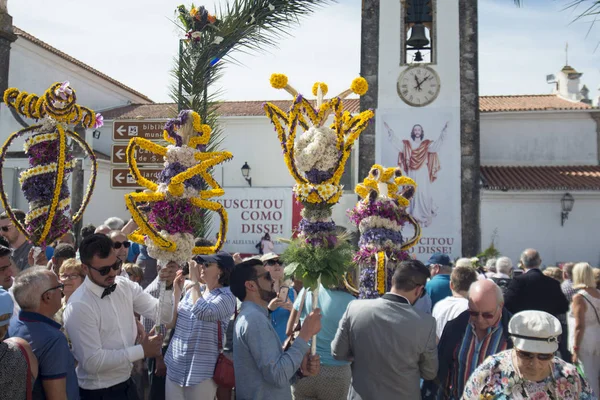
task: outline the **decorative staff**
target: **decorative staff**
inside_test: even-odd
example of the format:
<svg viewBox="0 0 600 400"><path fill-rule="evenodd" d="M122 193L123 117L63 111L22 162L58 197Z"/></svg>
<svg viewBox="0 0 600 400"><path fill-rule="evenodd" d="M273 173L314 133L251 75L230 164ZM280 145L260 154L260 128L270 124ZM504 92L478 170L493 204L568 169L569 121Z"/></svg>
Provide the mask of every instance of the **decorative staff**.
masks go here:
<svg viewBox="0 0 600 400"><path fill-rule="evenodd" d="M297 237L290 242L282 257L287 266L285 271L286 275L294 275L303 281L305 287L312 290L314 308L318 307L318 291L321 284L328 287L337 285L351 266L352 248L346 238L338 234L335 223L332 219L332 208L339 200L342 194L342 186L340 182L347 160L351 153L353 145L374 114L369 109L353 117L343 109L342 100L352 93L363 95L368 91L368 84L364 78L355 78L350 88L339 95L326 101L324 99L328 91L327 84L318 81L313 85L312 92L316 99L316 105L305 98L289 85L287 76L280 74L272 74L270 81L272 86L277 89L284 89L295 98L287 114L270 102L264 105L265 112L274 125L283 151L284 160L296 184L293 190L299 201L303 204L302 219L299 224ZM311 351L314 356L316 350L316 336L312 340ZM305 131L296 140L296 132L299 125Z"/></svg>

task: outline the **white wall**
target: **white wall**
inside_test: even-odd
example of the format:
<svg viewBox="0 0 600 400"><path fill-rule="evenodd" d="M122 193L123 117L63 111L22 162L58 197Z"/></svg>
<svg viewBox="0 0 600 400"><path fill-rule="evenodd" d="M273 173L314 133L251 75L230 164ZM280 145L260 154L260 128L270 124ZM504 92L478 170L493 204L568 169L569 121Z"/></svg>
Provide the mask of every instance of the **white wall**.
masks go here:
<svg viewBox="0 0 600 400"><path fill-rule="evenodd" d="M481 114L481 165L487 165L596 165L598 161L596 124L588 112L556 112L499 113Z"/></svg>
<svg viewBox="0 0 600 400"><path fill-rule="evenodd" d="M483 191L481 211L482 247L487 248L495 232L495 245L504 256L508 256L516 263L524 249L532 247L539 251L545 265L554 265L559 262L576 261L586 261L597 267L600 263L600 243L597 232L600 225L600 193L588 192L570 192L575 200L573 209L564 225L561 227L561 199L565 192L534 192L506 193L491 191Z"/></svg>

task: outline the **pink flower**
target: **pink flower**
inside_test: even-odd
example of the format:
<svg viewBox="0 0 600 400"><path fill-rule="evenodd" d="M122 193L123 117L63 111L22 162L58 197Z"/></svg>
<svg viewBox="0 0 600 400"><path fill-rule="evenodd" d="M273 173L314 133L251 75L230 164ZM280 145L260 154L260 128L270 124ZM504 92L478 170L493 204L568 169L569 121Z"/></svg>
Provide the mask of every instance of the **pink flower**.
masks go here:
<svg viewBox="0 0 600 400"><path fill-rule="evenodd" d="M99 113L97 115L96 113L95 123L93 127L94 128L99 128L103 126L104 124L104 120L103 116Z"/></svg>
<svg viewBox="0 0 600 400"><path fill-rule="evenodd" d="M558 380L556 384L557 388L557 391L561 397L564 397L567 392L570 392L569 388L569 384L566 378L563 377L559 379Z"/></svg>
<svg viewBox="0 0 600 400"><path fill-rule="evenodd" d="M56 95L63 100L67 100L68 96L72 94L72 89L68 86L70 86L70 82L68 81L64 81L59 88L56 89L55 92Z"/></svg>
<svg viewBox="0 0 600 400"><path fill-rule="evenodd" d="M530 397L531 400L551 400L545 392L537 392L533 394Z"/></svg>

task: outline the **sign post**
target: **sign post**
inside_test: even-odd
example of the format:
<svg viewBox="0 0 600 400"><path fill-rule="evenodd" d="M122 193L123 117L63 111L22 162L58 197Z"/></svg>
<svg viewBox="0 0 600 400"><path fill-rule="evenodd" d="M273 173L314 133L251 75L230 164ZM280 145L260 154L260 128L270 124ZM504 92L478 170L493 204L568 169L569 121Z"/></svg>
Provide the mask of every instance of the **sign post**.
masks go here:
<svg viewBox="0 0 600 400"><path fill-rule="evenodd" d="M128 168L112 168L111 171L111 188L115 189L128 188L138 188L140 187L135 180L130 174ZM140 172L144 178L151 180L156 182L160 173L163 170L159 168L147 168L145 169L140 169Z"/></svg>
<svg viewBox="0 0 600 400"><path fill-rule="evenodd" d="M118 120L113 122L113 141L129 141L131 138L138 137L150 140L158 140L163 138L164 121L120 121Z"/></svg>
<svg viewBox="0 0 600 400"><path fill-rule="evenodd" d="M143 149L139 148L136 151L136 159L138 164L162 164L164 161L163 157L147 151ZM112 144L111 159L112 164L127 164L127 157L126 153L128 145L126 144Z"/></svg>

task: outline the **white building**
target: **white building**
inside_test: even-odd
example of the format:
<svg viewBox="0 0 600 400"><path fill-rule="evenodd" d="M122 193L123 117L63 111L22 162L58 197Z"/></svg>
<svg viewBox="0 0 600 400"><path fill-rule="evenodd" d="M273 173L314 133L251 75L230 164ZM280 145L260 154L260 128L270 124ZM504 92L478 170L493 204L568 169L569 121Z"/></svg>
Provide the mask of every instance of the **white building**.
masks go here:
<svg viewBox="0 0 600 400"><path fill-rule="evenodd" d="M494 239L495 247L515 261L524 247L534 247L540 251L545 264L584 260L596 265L600 262L600 253L594 232L600 224L600 139L600 111L583 102L579 80L562 69L557 94L522 96L483 96L480 100L481 122L482 207L481 212L482 240L484 248ZM18 38L11 50L10 86L41 94L55 79L68 79L77 91L78 102L103 113L106 125L96 131L88 130L86 138L99 157L99 172L95 192L84 218L84 223L99 224L110 216L129 217L122 197L134 189L111 189L113 168L126 168L126 164L112 164L113 146L127 142L113 142L113 132L130 122L160 125L177 114L176 104L156 104L143 95L23 32L17 30ZM294 183L285 166L278 141L269 120L265 117L262 108L263 101L226 102L221 105L221 126L225 133L222 148L233 153L235 159L214 169L214 175L225 189L230 220L227 251L251 252L265 230L273 232L273 237L289 237L293 219L299 215L290 191ZM356 151L344 183L347 190L334 214L335 222L352 229L344 213L357 202L352 187L364 177L357 177ZM3 172L5 187L16 207L26 208L27 204L12 183L19 172L28 166L26 158L10 158ZM19 127L5 106L0 105L0 137L5 138ZM561 226L561 200L567 192L573 196L574 206ZM242 177L241 168L246 162L251 168L252 187ZM359 108L359 99L348 99L345 103L348 110L356 112ZM276 101L281 108L286 109L290 102ZM145 167L160 167L160 164L149 164ZM13 151L22 151L17 143Z"/></svg>

